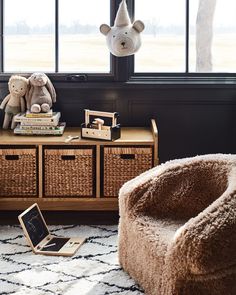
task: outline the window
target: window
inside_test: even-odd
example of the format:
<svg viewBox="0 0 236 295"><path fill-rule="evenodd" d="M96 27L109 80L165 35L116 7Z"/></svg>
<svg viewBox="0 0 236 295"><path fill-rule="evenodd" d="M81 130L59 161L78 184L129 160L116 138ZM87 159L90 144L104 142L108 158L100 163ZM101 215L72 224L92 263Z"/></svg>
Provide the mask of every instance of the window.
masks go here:
<svg viewBox="0 0 236 295"><path fill-rule="evenodd" d="M4 35L3 40L3 58L4 72L23 72L36 71L55 72L110 73L110 55L105 43L104 38L99 31L99 27L103 22L110 23L110 0L101 0L97 1L91 0L57 0L41 0L40 2L36 0L6 0L1 2L3 3L3 31Z"/></svg>
<svg viewBox="0 0 236 295"><path fill-rule="evenodd" d="M131 18L142 20L145 24L145 29L142 33L142 45L140 49L135 55L124 58L118 58L110 55L104 36L99 32L99 27L102 23L113 24L120 0L40 0L0 0L0 73L43 71L65 81L70 75L85 74L89 81L107 80L126 81L131 78L179 76L220 76L236 72L236 0L230 0L126 0Z"/></svg>
<svg viewBox="0 0 236 295"><path fill-rule="evenodd" d="M64 72L103 72L108 73L110 70L110 58L104 37L100 34L99 27L104 22L109 24L110 9L109 0L103 0L96 1L92 0L69 0L60 0L59 3L59 65L59 71Z"/></svg>
<svg viewBox="0 0 236 295"><path fill-rule="evenodd" d="M39 1L31 0L8 0L4 2L4 72L25 72L39 70L51 72L55 69L55 20L55 10L54 1L43 0Z"/></svg>
<svg viewBox="0 0 236 295"><path fill-rule="evenodd" d="M142 46L139 52L135 56L135 72L185 72L185 0L149 0L148 2L145 0L136 0L135 5L135 19L141 19L145 24L145 29L142 34ZM175 5L175 9L169 9ZM174 4L178 1L178 5Z"/></svg>
<svg viewBox="0 0 236 295"><path fill-rule="evenodd" d="M192 74L195 73L225 73L236 72L236 0L230 0L149 0L148 2L144 0L135 0L135 19L140 19L144 21L146 25L145 31L143 33L143 44L141 49L135 56L134 69L136 73L174 73Z"/></svg>

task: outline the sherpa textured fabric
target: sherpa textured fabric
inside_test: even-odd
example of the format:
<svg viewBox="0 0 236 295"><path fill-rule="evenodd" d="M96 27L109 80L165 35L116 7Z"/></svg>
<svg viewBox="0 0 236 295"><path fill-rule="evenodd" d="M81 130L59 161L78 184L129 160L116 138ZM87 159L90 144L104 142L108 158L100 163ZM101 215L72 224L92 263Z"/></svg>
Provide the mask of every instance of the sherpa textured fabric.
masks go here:
<svg viewBox="0 0 236 295"><path fill-rule="evenodd" d="M170 161L154 168L129 181L121 188L119 198L120 217L119 230L119 259L121 266L145 289L145 294L152 295L236 295L236 155L215 154Z"/></svg>

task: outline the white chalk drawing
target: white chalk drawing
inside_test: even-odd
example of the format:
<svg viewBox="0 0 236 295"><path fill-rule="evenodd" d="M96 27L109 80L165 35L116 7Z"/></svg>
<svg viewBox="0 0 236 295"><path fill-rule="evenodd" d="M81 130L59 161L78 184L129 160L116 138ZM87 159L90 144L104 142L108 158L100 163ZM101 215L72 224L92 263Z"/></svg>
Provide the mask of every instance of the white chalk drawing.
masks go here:
<svg viewBox="0 0 236 295"><path fill-rule="evenodd" d="M37 235L38 238L42 238L44 236L45 232L45 226L42 220L40 215L39 215L35 212L34 212L28 221L28 223L29 229L32 234Z"/></svg>

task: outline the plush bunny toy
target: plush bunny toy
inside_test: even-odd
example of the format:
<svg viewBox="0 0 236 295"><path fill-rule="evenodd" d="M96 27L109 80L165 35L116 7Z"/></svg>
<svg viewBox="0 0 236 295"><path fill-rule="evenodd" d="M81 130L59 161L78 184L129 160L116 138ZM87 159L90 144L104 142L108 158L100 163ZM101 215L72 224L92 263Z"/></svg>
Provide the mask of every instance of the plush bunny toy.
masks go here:
<svg viewBox="0 0 236 295"><path fill-rule="evenodd" d="M4 115L3 129L8 129L11 121L11 128L14 129L15 125L14 118L13 118L17 113L24 112L25 110L25 102L24 95L26 94L28 85L28 81L25 77L17 76L19 75L14 75L9 78L8 86L10 94L7 95L3 100L0 106L0 110L5 108L5 117Z"/></svg>
<svg viewBox="0 0 236 295"><path fill-rule="evenodd" d="M114 26L112 27L103 23L100 27L100 32L106 36L107 45L109 49L112 54L119 57L128 56L133 54L138 51L141 45L141 39L140 34L144 29L144 25L142 21L138 20L131 24L131 23L127 8L126 0L122 0L119 6L119 8L115 19Z"/></svg>
<svg viewBox="0 0 236 295"><path fill-rule="evenodd" d="M53 85L47 76L43 73L33 73L29 78L29 90L26 94L27 109L32 112L36 113L43 112L47 112L51 109L53 101L54 102L56 102L56 93Z"/></svg>

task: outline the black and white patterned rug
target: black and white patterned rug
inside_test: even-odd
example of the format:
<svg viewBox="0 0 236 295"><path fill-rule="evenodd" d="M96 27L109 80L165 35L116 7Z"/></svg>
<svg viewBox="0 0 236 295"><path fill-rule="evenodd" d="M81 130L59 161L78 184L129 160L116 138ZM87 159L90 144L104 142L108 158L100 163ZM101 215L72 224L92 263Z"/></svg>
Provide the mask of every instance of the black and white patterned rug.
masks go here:
<svg viewBox="0 0 236 295"><path fill-rule="evenodd" d="M49 295L53 294L60 295L97 295L116 294L139 295L143 293L139 286L121 269L118 263L117 252L117 226L81 226L75 225L53 226L48 226L53 235L74 237L78 236L87 238L86 242L73 257L69 257L34 255L27 243L20 226L15 226L0 226L0 295L14 294L21 295Z"/></svg>

